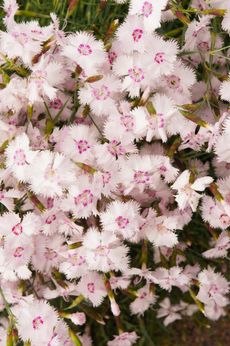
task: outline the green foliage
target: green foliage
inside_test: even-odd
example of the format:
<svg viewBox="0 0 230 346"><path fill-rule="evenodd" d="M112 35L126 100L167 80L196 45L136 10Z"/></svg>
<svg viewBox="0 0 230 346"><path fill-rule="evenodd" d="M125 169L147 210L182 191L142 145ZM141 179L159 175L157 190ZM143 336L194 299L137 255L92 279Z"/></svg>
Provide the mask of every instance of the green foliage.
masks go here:
<svg viewBox="0 0 230 346"><path fill-rule="evenodd" d="M18 0L20 7L19 15L16 16L16 20L19 22L30 19L39 19L40 25L47 25L49 22L49 13L56 13L60 21L61 27L65 27L65 31L88 30L93 32L98 38L102 38L108 30L113 20L118 19L122 22L128 11L128 4L121 5L117 5L114 1L82 0ZM0 19L3 15L3 11L0 9ZM0 28L4 28L2 21L0 21Z"/></svg>

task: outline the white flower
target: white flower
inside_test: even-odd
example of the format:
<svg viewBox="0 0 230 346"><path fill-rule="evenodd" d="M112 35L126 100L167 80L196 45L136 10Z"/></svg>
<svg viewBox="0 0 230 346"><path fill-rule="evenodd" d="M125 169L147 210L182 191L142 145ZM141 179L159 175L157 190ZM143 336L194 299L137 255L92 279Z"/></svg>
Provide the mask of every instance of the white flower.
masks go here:
<svg viewBox="0 0 230 346"><path fill-rule="evenodd" d="M162 246L172 247L178 243L177 234L173 231L178 228L177 225L177 218L172 216L155 216L151 215L147 221L146 225L144 225L143 230L148 240L152 242L154 245L159 247Z"/></svg>
<svg viewBox="0 0 230 346"><path fill-rule="evenodd" d="M137 332L124 332L119 335L114 337L115 338L111 341L109 341L107 345L110 346L131 346L136 343L137 339L139 338L136 333Z"/></svg>
<svg viewBox="0 0 230 346"><path fill-rule="evenodd" d="M112 75L105 75L102 79L93 83L86 83L84 87L80 89L79 94L79 98L80 102L84 105L88 104L95 115L100 116L104 116L116 112L116 100L118 96L121 89L121 84L118 78Z"/></svg>
<svg viewBox="0 0 230 346"><path fill-rule="evenodd" d="M147 31L151 32L160 26L161 15L161 11L165 8L167 1L168 0L160 0L156 1L148 0L150 1L144 0L132 0L130 5L130 9L129 13L132 15L135 14L142 17L144 22L144 27L145 27Z"/></svg>
<svg viewBox="0 0 230 346"><path fill-rule="evenodd" d="M147 285L141 288L142 289L137 290L138 297L130 304L130 309L132 314L143 315L145 311L149 309L156 301L156 297L151 290L149 285Z"/></svg>
<svg viewBox="0 0 230 346"><path fill-rule="evenodd" d="M177 113L177 110L173 101L165 95L161 94L157 94L150 100L155 108L156 114L148 116L148 124L146 136L146 141L150 142L153 137L160 138L162 142L166 142L169 135L177 133L177 130L173 128L172 123L176 121L179 121L179 117ZM183 117L181 120L183 121Z"/></svg>
<svg viewBox="0 0 230 346"><path fill-rule="evenodd" d="M102 41L96 40L92 34L85 32L77 32L76 34L72 34L68 36L67 40L67 44L64 46L62 54L72 60L81 67L88 76L97 74L98 68L105 62L106 58L106 53L105 53Z"/></svg>
<svg viewBox="0 0 230 346"><path fill-rule="evenodd" d="M180 287L188 284L189 280L189 279L186 275L182 273L182 268L176 266L169 269L168 269L161 267L157 268L153 273L149 275L149 279L153 282L160 285L163 289L167 290L170 292L172 288L172 286L176 286L180 288Z"/></svg>
<svg viewBox="0 0 230 346"><path fill-rule="evenodd" d="M136 51L140 52L144 52L146 43L146 39L148 35L144 27L144 22L142 18L136 15L130 15L132 16L127 16L125 22L121 25L120 26L116 32L116 36L119 44L120 45L123 52L126 53L130 54Z"/></svg>
<svg viewBox="0 0 230 346"><path fill-rule="evenodd" d="M173 72L174 68L174 65L176 61L176 57L178 49L177 42L170 40L164 41L160 36L154 35L149 35L145 40L145 45L147 54L143 58L147 67L147 72L151 73L151 79L154 83L158 77L162 75L167 75Z"/></svg>
<svg viewBox="0 0 230 346"><path fill-rule="evenodd" d="M226 257L228 252L228 249L230 249L230 237L227 231L222 231L216 242L214 247L202 253L203 256L207 258L217 258Z"/></svg>
<svg viewBox="0 0 230 346"><path fill-rule="evenodd" d="M130 97L139 97L140 91L145 89L148 85L148 80L149 76L146 73L146 68L143 60L141 55L136 53L131 55L122 55L118 57L115 61L113 65L113 70L116 75L120 77L124 77L122 84L122 90L128 92Z"/></svg>
<svg viewBox="0 0 230 346"><path fill-rule="evenodd" d="M209 268L204 270L198 274L198 279L200 283L199 287L199 291L197 295L197 299L198 299L205 304L209 304L213 302L217 305L221 307L226 306L228 302L228 298L226 296L229 291L229 282L219 273L215 273L215 272L211 267L207 267Z"/></svg>
<svg viewBox="0 0 230 346"><path fill-rule="evenodd" d="M15 177L16 178L21 181L27 181L28 179L28 175L30 171L32 162L34 161L37 155L37 153L30 150L29 143L29 139L26 134L22 134L18 136L14 139L14 140L10 142L5 152L6 158L6 165Z"/></svg>
<svg viewBox="0 0 230 346"><path fill-rule="evenodd" d="M51 101L55 98L57 91L57 86L64 82L65 78L65 75L63 70L62 65L56 62L50 62L47 58L41 57L38 63L33 66L31 74L28 79L28 97L29 103L33 105L36 102L44 102L44 97L47 96Z"/></svg>
<svg viewBox="0 0 230 346"><path fill-rule="evenodd" d="M64 155L57 153L52 152L47 150L38 153L35 160L33 162L29 174L29 181L32 189L34 193L42 195L46 197L51 197L60 196L64 193L62 192L74 183L75 181L74 164L69 161Z"/></svg>
<svg viewBox="0 0 230 346"><path fill-rule="evenodd" d="M90 270L95 270L99 271L108 272L111 270L119 271L126 271L128 267L128 258L127 256L128 248L119 241L113 233L106 231L100 232L94 228L90 228L85 235L83 239L83 245L86 250L86 260Z"/></svg>
<svg viewBox="0 0 230 346"><path fill-rule="evenodd" d="M157 317L160 318L165 317L164 321L164 325L167 326L176 320L181 319L181 317L180 313L179 313L182 309L180 305L171 305L170 299L168 298L163 299L159 305L160 305L160 309L158 310Z"/></svg>
<svg viewBox="0 0 230 346"><path fill-rule="evenodd" d="M72 279L78 278L84 275L88 272L89 268L86 259L87 252L86 251L83 247L79 247L79 248L66 251L63 255L65 258L62 262L59 267L60 272L64 273L69 280Z"/></svg>
<svg viewBox="0 0 230 346"><path fill-rule="evenodd" d="M56 150L61 152L72 159L77 162L89 163L90 164L94 156L94 150L93 152L94 147L97 143L97 138L98 136L96 130L92 127L87 126L82 124L78 125L74 125L63 129L60 137L56 145Z"/></svg>
<svg viewBox="0 0 230 346"><path fill-rule="evenodd" d="M125 239L131 239L135 236L139 229L139 206L136 202L132 201L127 201L129 202L123 203L118 201L114 201L108 205L106 211L100 214L100 218L104 229L106 231L112 232L117 235L121 235Z"/></svg>
<svg viewBox="0 0 230 346"><path fill-rule="evenodd" d="M79 294L81 294L86 298L90 300L95 307L101 305L102 301L107 294L102 277L102 276L95 272L89 272L83 276L82 277L78 283L76 289L78 290Z"/></svg>
<svg viewBox="0 0 230 346"><path fill-rule="evenodd" d="M52 337L54 329L57 324L58 320L58 316L54 309L46 302L42 300L33 300L31 296L21 299L17 305L12 308L13 314L15 315L18 329L20 337L23 341L31 341L32 345L39 345L43 346L47 345Z"/></svg>
<svg viewBox="0 0 230 346"><path fill-rule="evenodd" d="M75 185L72 185L69 189L69 193L66 198L62 200L61 205L64 211L71 211L78 218L86 218L93 214L95 215L98 214L97 208L96 208L99 197L97 192L91 181L85 176L80 176L77 181Z"/></svg>
<svg viewBox="0 0 230 346"><path fill-rule="evenodd" d="M171 187L172 189L176 189L178 192L176 196L176 200L178 204L180 209L185 209L188 204L189 204L193 211L196 211L199 201L200 197L201 199L201 194L200 194L195 191L204 191L206 187L207 187L213 182L213 178L208 176L203 177L196 179L191 185L190 180L190 172L186 169L177 179L173 185Z"/></svg>

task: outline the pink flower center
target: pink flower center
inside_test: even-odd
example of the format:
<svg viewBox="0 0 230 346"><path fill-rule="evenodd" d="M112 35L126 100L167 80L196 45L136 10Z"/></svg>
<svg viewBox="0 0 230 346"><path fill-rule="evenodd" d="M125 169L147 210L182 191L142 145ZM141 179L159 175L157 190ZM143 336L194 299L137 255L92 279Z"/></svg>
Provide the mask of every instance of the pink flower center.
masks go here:
<svg viewBox="0 0 230 346"><path fill-rule="evenodd" d="M223 214L220 216L220 220L224 226L228 226L230 223L230 219L228 215L227 214Z"/></svg>
<svg viewBox="0 0 230 346"><path fill-rule="evenodd" d="M226 245L221 245L216 248L220 251L227 249L228 249L228 244L224 244Z"/></svg>
<svg viewBox="0 0 230 346"><path fill-rule="evenodd" d="M158 225L157 223L156 229L157 227L157 231L161 233L161 232L165 232L167 230L163 223L159 223Z"/></svg>
<svg viewBox="0 0 230 346"><path fill-rule="evenodd" d="M130 77L133 81L138 83L142 81L143 79L144 81L144 74L142 69L138 67L134 66L134 67L129 69L128 72L128 73Z"/></svg>
<svg viewBox="0 0 230 346"><path fill-rule="evenodd" d="M110 96L110 92L108 87L104 85L103 85L99 88L94 88L92 91L93 96L98 100L102 100L101 101L105 100Z"/></svg>
<svg viewBox="0 0 230 346"><path fill-rule="evenodd" d="M90 149L90 145L89 145L88 141L84 140L78 140L80 141L75 141L76 146L79 153L80 154L81 154L89 149Z"/></svg>
<svg viewBox="0 0 230 346"><path fill-rule="evenodd" d="M159 169L160 171L160 172L164 173L168 170L167 169L164 165L161 165Z"/></svg>
<svg viewBox="0 0 230 346"><path fill-rule="evenodd" d="M72 265L76 266L80 266L85 263L85 261L84 257L80 256L82 255L75 254L74 255L70 255L69 258L70 261Z"/></svg>
<svg viewBox="0 0 230 346"><path fill-rule="evenodd" d="M214 284L212 284L210 288L209 294L210 292L211 296L213 294L215 294L219 292L219 288Z"/></svg>
<svg viewBox="0 0 230 346"><path fill-rule="evenodd" d="M17 247L14 252L13 256L17 258L22 257L24 249L23 247Z"/></svg>
<svg viewBox="0 0 230 346"><path fill-rule="evenodd" d="M145 293L144 291L139 297L140 299L144 299L147 295L146 291Z"/></svg>
<svg viewBox="0 0 230 346"><path fill-rule="evenodd" d="M38 330L44 323L44 322L41 316L38 316L34 318L32 322L32 325L34 330Z"/></svg>
<svg viewBox="0 0 230 346"><path fill-rule="evenodd" d="M92 190L87 189L86 188L83 192L76 197L75 196L74 201L76 205L81 204L85 207L89 205L90 204L92 204L93 200L93 195L91 191Z"/></svg>
<svg viewBox="0 0 230 346"><path fill-rule="evenodd" d="M111 180L111 173L107 171L108 172L103 172L102 175L103 186L104 186L110 182Z"/></svg>
<svg viewBox="0 0 230 346"><path fill-rule="evenodd" d="M32 79L34 79L37 86L40 87L42 86L44 81L45 81L47 76L47 72L44 70L39 70L35 71L32 75Z"/></svg>
<svg viewBox="0 0 230 346"><path fill-rule="evenodd" d="M142 13L145 17L149 17L152 13L152 11L153 7L151 3L147 1L145 1L142 7Z"/></svg>
<svg viewBox="0 0 230 346"><path fill-rule="evenodd" d="M123 229L127 227L126 226L129 224L129 220L127 218L120 216L118 216L115 220L117 224L119 227L119 228Z"/></svg>
<svg viewBox="0 0 230 346"><path fill-rule="evenodd" d="M112 140L108 145L108 150L112 156L116 156L115 157L124 155L126 154L126 150L125 149L118 141L114 140Z"/></svg>
<svg viewBox="0 0 230 346"><path fill-rule="evenodd" d="M29 38L27 34L23 32L14 32L13 31L12 36L15 38L23 45L27 43L29 40Z"/></svg>
<svg viewBox="0 0 230 346"><path fill-rule="evenodd" d="M12 232L17 236L21 234L23 232L23 228L21 224L22 223L20 223L16 224L12 229Z"/></svg>
<svg viewBox="0 0 230 346"><path fill-rule="evenodd" d="M13 12L12 5L9 5L7 9L6 16L9 17L11 16Z"/></svg>
<svg viewBox="0 0 230 346"><path fill-rule="evenodd" d="M170 75L172 76L167 76L166 79L167 83L169 87L169 88L173 89L177 89L180 85L180 79L179 77L175 75Z"/></svg>
<svg viewBox="0 0 230 346"><path fill-rule="evenodd" d="M138 184L144 184L149 183L150 179L150 175L147 171L143 171L139 170L137 171L135 171L134 176L134 182Z"/></svg>
<svg viewBox="0 0 230 346"><path fill-rule="evenodd" d="M230 163L226 163L225 166L226 169L230 169Z"/></svg>
<svg viewBox="0 0 230 346"><path fill-rule="evenodd" d="M97 247L95 253L96 256L102 257L107 256L110 251L107 246L105 246L101 245Z"/></svg>
<svg viewBox="0 0 230 346"><path fill-rule="evenodd" d="M46 247L46 250L44 254L46 259L48 260L52 260L56 258L57 258L58 255L56 251L50 248Z"/></svg>
<svg viewBox="0 0 230 346"><path fill-rule="evenodd" d="M0 192L0 200L2 200L6 197L5 196L3 192Z"/></svg>
<svg viewBox="0 0 230 346"><path fill-rule="evenodd" d="M112 64L117 57L117 54L115 52L111 51L108 53L108 56L109 62L112 66Z"/></svg>
<svg viewBox="0 0 230 346"><path fill-rule="evenodd" d="M123 340L121 341L128 340L129 340L129 336L128 332L126 332L122 334L116 339L119 340Z"/></svg>
<svg viewBox="0 0 230 346"><path fill-rule="evenodd" d="M209 43L205 41L201 42L198 44L199 49L204 52L210 51L209 50Z"/></svg>
<svg viewBox="0 0 230 346"><path fill-rule="evenodd" d="M89 283L87 284L87 288L90 293L94 293L95 291L95 287L94 283L90 282L92 283Z"/></svg>
<svg viewBox="0 0 230 346"><path fill-rule="evenodd" d="M32 29L31 32L32 33L36 34L41 35L43 34L42 30L34 29Z"/></svg>
<svg viewBox="0 0 230 346"><path fill-rule="evenodd" d="M143 34L143 30L139 28L137 28L133 30L132 35L134 41L137 42L141 39Z"/></svg>
<svg viewBox="0 0 230 346"><path fill-rule="evenodd" d="M157 64L160 64L164 62L165 60L165 54L163 52L159 52L155 55L154 60Z"/></svg>
<svg viewBox="0 0 230 346"><path fill-rule="evenodd" d="M54 100L50 102L50 107L57 110L57 109L61 109L63 105L62 101L58 98L55 98Z"/></svg>
<svg viewBox="0 0 230 346"><path fill-rule="evenodd" d="M20 149L19 149L15 151L13 158L16 164L16 165L21 166L26 164L27 163L26 160L26 156L24 152L24 150Z"/></svg>
<svg viewBox="0 0 230 346"><path fill-rule="evenodd" d="M56 215L54 214L49 216L48 216L45 222L46 224L50 224L54 221L56 220Z"/></svg>
<svg viewBox="0 0 230 346"><path fill-rule="evenodd" d="M157 114L158 126L159 128L163 128L165 125L164 117L162 113L157 113L156 116Z"/></svg>
<svg viewBox="0 0 230 346"><path fill-rule="evenodd" d="M92 50L90 46L91 45L85 44L80 44L78 47L78 52L82 55L87 56L91 54L92 54Z"/></svg>
<svg viewBox="0 0 230 346"><path fill-rule="evenodd" d="M129 115L123 115L125 116L121 116L120 121L121 119L121 123L126 129L126 131L131 131L133 129L134 125L133 117Z"/></svg>
<svg viewBox="0 0 230 346"><path fill-rule="evenodd" d="M50 197L47 199L47 208L50 209L53 207L54 203L54 199Z"/></svg>

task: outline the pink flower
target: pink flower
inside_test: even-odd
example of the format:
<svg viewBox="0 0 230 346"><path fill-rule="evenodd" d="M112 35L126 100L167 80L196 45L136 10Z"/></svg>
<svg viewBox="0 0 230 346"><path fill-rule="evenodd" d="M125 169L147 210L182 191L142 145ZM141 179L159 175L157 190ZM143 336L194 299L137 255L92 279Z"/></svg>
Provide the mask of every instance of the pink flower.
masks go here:
<svg viewBox="0 0 230 346"><path fill-rule="evenodd" d="M108 205L106 211L100 214L100 217L104 230L110 232L118 236L122 236L125 239L131 239L135 236L139 229L138 218L139 220L139 206L136 202L132 201L127 201L129 202L123 203L118 201L114 201Z"/></svg>
<svg viewBox="0 0 230 346"><path fill-rule="evenodd" d="M138 296L130 305L130 309L132 314L143 315L145 311L149 309L156 301L156 297L151 290L149 285L146 285L138 290L137 292Z"/></svg>
<svg viewBox="0 0 230 346"><path fill-rule="evenodd" d="M62 154L56 153L47 150L42 152L38 152L36 158L31 166L30 174L28 172L28 180L31 185L31 190L37 194L43 196L52 198L58 196L62 196L64 191L75 182L74 164ZM41 166L41 162L43 163Z"/></svg>
<svg viewBox="0 0 230 346"><path fill-rule="evenodd" d="M111 75L106 75L101 79L93 83L85 83L84 87L80 89L79 94L79 99L82 105L89 105L93 113L98 116L104 116L116 112L116 100L118 96L121 89L121 85L119 79Z"/></svg>
<svg viewBox="0 0 230 346"><path fill-rule="evenodd" d="M28 99L30 104L32 105L36 102L44 102L44 97L48 97L50 100L54 100L56 96L57 92L57 86L64 82L65 78L61 64L56 62L51 62L46 58L42 57L37 64L33 66L31 74L28 79Z"/></svg>
<svg viewBox="0 0 230 346"><path fill-rule="evenodd" d="M81 277L87 273L89 269L86 259L87 254L86 250L82 247L80 247L80 248L68 250L63 254L64 258L62 262L59 267L60 272L64 273L69 280Z"/></svg>
<svg viewBox="0 0 230 346"><path fill-rule="evenodd" d="M52 236L48 237L41 234L35 237L34 241L34 245L35 249L32 258L32 264L34 269L44 273L49 274L51 270L55 268L57 269L64 259L63 253L65 252L66 248L64 245L64 238L60 235L56 234Z"/></svg>
<svg viewBox="0 0 230 346"><path fill-rule="evenodd" d="M80 66L88 76L97 74L98 68L105 62L106 58L106 53L105 53L102 41L96 40L93 35L86 32L77 32L79 33L69 35L67 39L67 43L63 49L62 54L70 59Z"/></svg>
<svg viewBox="0 0 230 346"><path fill-rule="evenodd" d="M132 55L122 55L118 57L115 61L113 65L113 70L116 75L120 77L124 77L122 84L122 90L128 92L130 97L138 97L141 90L143 91L148 85L148 76L146 73L146 68L144 63L142 59L141 60L141 55L136 53Z"/></svg>
<svg viewBox="0 0 230 346"><path fill-rule="evenodd" d="M137 332L124 332L119 335L114 337L115 338L111 341L109 341L107 345L110 346L130 346L136 343L137 339L139 338L136 333Z"/></svg>
<svg viewBox="0 0 230 346"><path fill-rule="evenodd" d="M68 127L62 129L56 145L56 150L59 151L77 162L88 163L90 164L94 156L94 147L96 144L98 135L95 129L85 125L81 124L79 125L75 125Z"/></svg>
<svg viewBox="0 0 230 346"><path fill-rule="evenodd" d="M174 267L169 268L171 269L166 269L162 267L157 268L153 273L149 275L149 279L153 282L159 285L164 289L169 291L170 292L172 288L172 286L176 286L180 288L180 286L187 285L189 281L189 279L186 275L182 273L182 268L176 266Z"/></svg>
<svg viewBox="0 0 230 346"><path fill-rule="evenodd" d="M226 257L228 252L228 249L230 249L230 238L228 232L224 231L223 231L218 238L216 242L214 247L204 252L203 251L203 256L207 258L215 258Z"/></svg>
<svg viewBox="0 0 230 346"><path fill-rule="evenodd" d="M215 273L215 271L210 267L207 268L209 269L204 269L203 271L199 273L198 277L199 283L200 281L199 291L197 295L197 299L198 299L205 304L209 305L213 303L213 302L217 305L221 307L226 306L228 302L228 297L227 299L226 295L229 291L229 284L227 280L219 273Z"/></svg>
<svg viewBox="0 0 230 346"><path fill-rule="evenodd" d="M157 317L160 318L165 317L164 321L164 325L167 326L174 321L182 318L179 312L183 309L179 306L181 305L171 305L169 298L165 298L165 299L161 301L160 305L160 309L158 310Z"/></svg>
<svg viewBox="0 0 230 346"><path fill-rule="evenodd" d="M178 130L174 128L173 123L178 120L177 110L173 101L165 95L161 94L156 94L151 100L156 113L155 112L154 116L150 115L148 117L148 124L146 137L146 141L150 142L153 137L160 138L162 142L166 142L169 134L177 133ZM183 122L183 117L182 120Z"/></svg>
<svg viewBox="0 0 230 346"><path fill-rule="evenodd" d="M56 326L58 322L58 318L57 314L53 308L46 302L42 300L34 300L30 295L28 297L21 299L17 305L12 308L12 310L16 318L17 327L19 332L20 338L24 341L31 341L31 344L44 346L47 345L53 334L53 331Z"/></svg>
<svg viewBox="0 0 230 346"><path fill-rule="evenodd" d="M176 196L176 200L179 206L179 208L183 210L187 205L188 205L188 203L194 212L197 208L201 195L195 191L204 191L207 186L213 182L213 178L208 176L202 177L195 180L192 184L189 182L190 178L190 172L186 169L177 179L172 186L172 188L177 190L178 192Z"/></svg>
<svg viewBox="0 0 230 346"><path fill-rule="evenodd" d="M132 0L130 6L130 10L129 12L131 15L135 14L143 18L144 24L144 26L148 32L151 32L160 26L161 15L161 11L165 8L167 1L168 0L158 0L158 2L142 0Z"/></svg>
<svg viewBox="0 0 230 346"><path fill-rule="evenodd" d="M119 241L113 233L106 231L100 232L94 228L90 228L84 236L83 239L83 246L86 251L86 261L88 265L90 270L95 270L104 272L108 272L112 270L118 271L119 270L123 272L127 270L129 260L127 256L128 248Z"/></svg>
<svg viewBox="0 0 230 346"><path fill-rule="evenodd" d="M5 152L6 156L6 165L15 177L20 181L27 181L32 162L35 160L37 153L33 151L30 150L29 143L29 139L26 134L22 134L18 136L14 139L14 140L10 142Z"/></svg>
<svg viewBox="0 0 230 346"><path fill-rule="evenodd" d="M86 218L93 214L95 215L98 214L97 208L96 208L99 197L97 192L92 183L86 176L82 176L78 178L76 185L71 185L69 192L66 198L62 200L61 205L64 211L70 211L78 218Z"/></svg>
<svg viewBox="0 0 230 346"><path fill-rule="evenodd" d="M154 83L158 77L162 75L168 75L174 71L174 65L176 61L176 57L178 49L177 43L174 41L167 41L163 40L160 36L154 35L149 35L145 40L145 45L147 54L143 58L145 59L145 63L147 67L147 71L153 76L151 78Z"/></svg>
<svg viewBox="0 0 230 346"><path fill-rule="evenodd" d="M81 312L76 312L78 313L74 313L70 315L70 318L73 323L77 325L82 325L86 323L86 318L85 313Z"/></svg>
<svg viewBox="0 0 230 346"><path fill-rule="evenodd" d="M143 229L148 240L152 242L155 246L159 247L162 246L172 247L178 243L177 236L174 230L178 229L177 224L177 218L173 217L165 216L153 216L153 213L150 213L150 217L146 220L147 222Z"/></svg>
<svg viewBox="0 0 230 346"><path fill-rule="evenodd" d="M127 17L124 23L119 27L116 33L116 35L118 42L121 47L123 52L126 53L130 54L134 52L135 51L141 52L143 53L145 49L146 44L146 40L149 34L147 33L145 28L144 27L144 22L142 18L136 15L132 15Z"/></svg>
<svg viewBox="0 0 230 346"><path fill-rule="evenodd" d="M78 283L76 289L78 290L79 294L81 294L86 298L90 300L94 307L99 306L102 302L104 298L107 294L102 277L102 276L95 272L89 272L83 276L82 277Z"/></svg>

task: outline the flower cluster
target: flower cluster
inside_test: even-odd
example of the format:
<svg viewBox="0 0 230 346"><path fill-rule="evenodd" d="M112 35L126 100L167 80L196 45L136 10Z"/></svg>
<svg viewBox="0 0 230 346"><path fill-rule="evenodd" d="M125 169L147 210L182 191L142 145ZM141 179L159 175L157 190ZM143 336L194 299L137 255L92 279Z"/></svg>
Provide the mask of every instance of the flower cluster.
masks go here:
<svg viewBox="0 0 230 346"><path fill-rule="evenodd" d="M127 297L130 315L142 315L153 306L157 317L167 325L175 320L196 314L215 320L225 315L228 302L229 286L225 262L230 248L230 114L227 109L230 98L230 84L227 64L229 52L224 45L230 31L230 5L228 0L209 1L192 0L193 16L189 21L186 14L176 10L174 1L131 0L127 17L121 25L112 25L113 31L103 42L91 33L82 31L66 34L61 27L55 14L51 14L51 24L41 27L37 21L18 23L14 19L18 6L15 0L4 0L6 30L0 32L0 204L1 209L0 222L0 308L8 313L8 319L4 318L0 330L0 342L18 339L31 346L92 345L94 341L87 324L90 318L105 325L107 317L115 319L118 329L108 342L108 346L131 346L141 337L133 330L125 330L120 317L123 307L120 303L121 296ZM161 22L181 20L187 23L183 42L161 33ZM222 36L212 30L213 21L217 21L225 32Z"/></svg>

